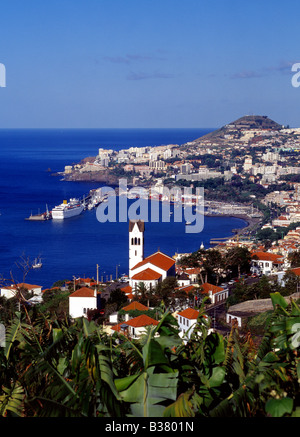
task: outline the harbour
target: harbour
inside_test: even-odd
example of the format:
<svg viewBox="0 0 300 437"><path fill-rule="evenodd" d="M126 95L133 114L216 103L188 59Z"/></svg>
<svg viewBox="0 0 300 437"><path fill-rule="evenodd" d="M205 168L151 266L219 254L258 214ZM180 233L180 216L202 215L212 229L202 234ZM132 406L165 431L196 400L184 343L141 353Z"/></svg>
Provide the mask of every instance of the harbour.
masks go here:
<svg viewBox="0 0 300 437"><path fill-rule="evenodd" d="M75 198L71 198L69 201L65 200L59 205L55 206L52 210L48 211L48 205L46 205L46 210L44 213L32 214L24 220L35 221L58 220L62 220L73 217L80 214L86 210L91 210L97 207L101 203L107 199L107 194L102 194L102 189L101 187L97 189L92 189L87 195L82 197L82 199Z"/></svg>
<svg viewBox="0 0 300 437"><path fill-rule="evenodd" d="M127 245L127 222L101 223L97 220L96 213L99 198L93 195L99 187L103 188L99 182L85 182L61 181L46 170L50 167L53 173L63 168L66 162L74 161L78 162L83 157L91 155L98 145L107 146L112 136L116 144L127 141L126 146L132 145L132 139L139 135L137 141L157 144L169 140L174 135L174 142L183 142L190 137L194 138L200 135L201 131L188 130L184 137L177 138L183 131L147 130L137 131L99 130L67 131L48 130L35 131L26 130L20 131L0 132L1 148L0 154L1 216L0 264L3 277L10 278L12 274L19 282L23 282L23 273L15 264L24 253L33 263L40 253L43 264L42 268L31 269L26 279L29 283L40 284L48 288L57 280L79 277L96 277L96 265L99 264L99 275L105 277L115 276L116 264L122 274L128 272ZM178 206L170 202L170 222L147 222L147 250L152 253L159 249L167 253L191 252L198 249L202 243L206 248L210 246L210 239L231 236L233 229L246 227L247 223L242 219L226 217L206 217L203 231L199 234L189 234L185 232L185 221L177 223L172 219ZM85 202L85 208L79 216L65 220L45 220L46 204L50 213L53 207L65 199L78 198ZM127 199L129 207L136 199Z"/></svg>

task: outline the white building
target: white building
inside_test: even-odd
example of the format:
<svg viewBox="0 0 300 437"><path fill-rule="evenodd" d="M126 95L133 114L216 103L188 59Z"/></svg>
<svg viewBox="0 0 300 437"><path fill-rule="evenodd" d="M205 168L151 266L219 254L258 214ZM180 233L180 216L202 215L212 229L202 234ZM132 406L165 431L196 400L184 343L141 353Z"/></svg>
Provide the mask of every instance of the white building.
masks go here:
<svg viewBox="0 0 300 437"><path fill-rule="evenodd" d="M146 287L150 288L154 287L168 276L175 276L175 260L159 251L145 258L144 257L144 233L145 227L144 222L140 220L136 221L130 220L129 225L129 283L132 288L136 288L140 283L144 283Z"/></svg>
<svg viewBox="0 0 300 437"><path fill-rule="evenodd" d="M243 167L244 169L244 171L249 171L252 167L252 158L251 156L247 156L245 159Z"/></svg>
<svg viewBox="0 0 300 437"><path fill-rule="evenodd" d="M228 297L229 293L228 289L225 289L222 287L217 286L206 282L200 286L200 289L202 293L208 295L209 299L210 297L211 304L219 304L225 302Z"/></svg>
<svg viewBox="0 0 300 437"><path fill-rule="evenodd" d="M284 264L284 257L281 255L277 255L272 253L264 252L256 252L252 254L251 267L250 269L252 273L255 273L259 275L269 275L277 271L281 270Z"/></svg>
<svg viewBox="0 0 300 437"><path fill-rule="evenodd" d="M83 287L73 292L69 297L69 313L70 317L74 318L83 317L87 317L87 311L90 309L97 309L97 291L87 287Z"/></svg>
<svg viewBox="0 0 300 437"><path fill-rule="evenodd" d="M183 337L184 336L190 339L197 321L197 319L199 315L199 311L196 310L192 308L186 308L186 309L182 311L177 313L177 319L180 331L179 335Z"/></svg>
<svg viewBox="0 0 300 437"><path fill-rule="evenodd" d="M120 323L117 325L111 328L113 331L120 332L132 338L136 339L146 332L146 328L149 326L157 326L159 322L152 318L144 314Z"/></svg>
<svg viewBox="0 0 300 437"><path fill-rule="evenodd" d="M41 296L42 292L42 287L38 285L33 285L24 283L20 283L18 284L13 284L10 286L4 287L0 289L0 296L9 299L15 296L18 290L26 290L29 292L33 293L34 296Z"/></svg>
<svg viewBox="0 0 300 437"><path fill-rule="evenodd" d="M184 272L177 277L177 280L179 287L182 287L190 285L191 283L190 277Z"/></svg>
<svg viewBox="0 0 300 437"><path fill-rule="evenodd" d="M143 261L144 257L144 234L145 226L144 222L140 220L136 221L129 220L129 277L131 277L131 271L134 266Z"/></svg>
<svg viewBox="0 0 300 437"><path fill-rule="evenodd" d="M254 317L252 316L256 314L254 313L244 311L231 311L229 310L226 314L226 323L230 325L231 325L235 322L237 323L238 327L240 327L241 328L244 323L250 317Z"/></svg>

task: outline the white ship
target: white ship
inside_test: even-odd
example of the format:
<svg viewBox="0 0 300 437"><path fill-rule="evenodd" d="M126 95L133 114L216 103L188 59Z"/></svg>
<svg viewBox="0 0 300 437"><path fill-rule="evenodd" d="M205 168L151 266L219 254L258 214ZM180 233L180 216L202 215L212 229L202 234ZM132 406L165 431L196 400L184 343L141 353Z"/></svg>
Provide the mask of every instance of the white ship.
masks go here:
<svg viewBox="0 0 300 437"><path fill-rule="evenodd" d="M75 216L79 215L84 210L84 206L78 199L74 198L72 198L68 203L66 200L61 204L57 206L52 209L52 219L55 220L61 220Z"/></svg>
<svg viewBox="0 0 300 437"><path fill-rule="evenodd" d="M39 268L41 268L43 264L42 263L40 258L38 261L37 257L32 265L33 270L34 269Z"/></svg>

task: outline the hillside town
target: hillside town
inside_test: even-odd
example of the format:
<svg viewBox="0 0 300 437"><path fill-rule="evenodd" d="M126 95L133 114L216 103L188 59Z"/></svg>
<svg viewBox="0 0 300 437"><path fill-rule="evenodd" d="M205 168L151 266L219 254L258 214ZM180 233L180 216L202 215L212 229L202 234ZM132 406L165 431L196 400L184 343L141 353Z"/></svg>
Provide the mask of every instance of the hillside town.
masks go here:
<svg viewBox="0 0 300 437"><path fill-rule="evenodd" d="M148 326L158 325L157 309L161 304L169 308L177 321L180 334L185 341L190 338L198 319L200 306L205 303L205 312L214 320L211 329L225 333L230 331L232 323L236 322L240 328L256 315L271 309L272 303L268 295L272 289L281 291L287 300L299 298L300 261L299 250L300 226L286 233L285 237L268 248L249 239L237 238L229 239L207 250L202 247L195 253L187 253L171 255L158 251L149 256L144 257L144 234L146 230L145 224L142 220L129 221L129 250L128 254L129 274L106 281L101 278L75 278L70 281L63 281L50 289L44 289L39 285L16 283L1 287L0 296L4 301L12 299L21 293L28 306L43 305L50 299L61 295L64 299L66 315L72 319L83 318L98 320L107 334L121 333L132 338L139 338ZM237 287L254 287L262 282L265 277L268 283L268 289L258 300L256 295L247 295L248 299L235 304L235 295Z"/></svg>
<svg viewBox="0 0 300 437"><path fill-rule="evenodd" d="M300 148L300 129L291 129L278 125L267 118L248 116L188 144L145 148L133 148L118 151L100 149L97 158L72 166L65 166L64 177L76 179L76 175L97 174L103 170L117 171L118 177L128 173L132 176L132 186L139 184L146 187L154 183L158 193L163 196L165 187L180 187L181 181L192 187L205 182L205 214L244 217L249 224L232 237L211 241L211 247L205 250L202 245L197 253L165 254L160 251L144 258L144 232L147 232L143 221L129 221L129 237L128 274L109 278L75 278L43 291L41 286L22 283L2 286L0 296L7 299L13 298L19 289L31 293L27 300L30 305L42 304L45 296L67 292L67 313L70 318L98 318L105 330L111 335L120 331L134 337L139 335L147 325L157 325L157 318L148 316L159 303L169 306L177 321L182 336L190 336L199 314L199 307L204 300L207 313L213 316L214 327L227 332L234 319L242 326L241 317L246 320L270 308L271 300L266 292L260 300L248 293L246 298L236 298L238 287L253 288L267 277L269 292L278 288L285 295L298 296L300 269L300 188L298 152ZM232 189L238 187L239 202L232 200L226 202L220 198L219 186ZM209 186L214 179L223 180L223 184ZM134 310L135 317L128 317L127 309ZM244 260L236 269L239 259ZM214 200L210 199L211 194L215 195ZM258 130L259 122L263 127ZM247 192L242 199L246 186Z"/></svg>
<svg viewBox="0 0 300 437"><path fill-rule="evenodd" d="M182 145L175 144L147 147L132 147L118 151L111 149L99 149L96 157L86 158L80 163L65 166L64 177L68 180L100 180L108 174L117 176L126 175L131 181L133 185L149 185L161 178L166 183L175 183L181 180L195 182L218 178L224 178L226 182L231 180L233 176L239 176L243 179L249 177L251 182L258 184L266 188L275 183L282 184L285 176L300 174L298 155L300 148L300 128L291 129L281 126L265 117L256 117L246 116L241 119L207 135ZM267 127L258 129L260 119L268 120ZM254 118L253 125L248 122Z"/></svg>
<svg viewBox="0 0 300 437"><path fill-rule="evenodd" d="M247 226L233 231L233 236L211 240L208 248L202 244L196 252L163 253L160 249L145 257L147 224L143 219L128 220L128 272L120 275L117 269L115 277L99 277L97 264L96 277L53 278L53 285L46 289L41 285L27 283L25 279L33 265L23 259L23 282L18 282L13 278L0 284L0 343L4 368L11 354L17 354L21 364L14 357L10 369L23 383L14 387L13 398L17 406L7 404L12 393L4 388L5 405L23 415L45 415L57 415L57 411L79 413L74 398L82 410L82 415L143 417L148 415L148 392L156 393L153 404L149 405L150 415L164 417L226 416L236 414L235 396L241 391L252 390L248 398L263 411L269 411L270 402L285 403L289 392L297 398L298 386L288 383L298 372L299 325L300 273L300 207L296 134L294 141L282 150L278 144L277 134L270 130L264 137L259 130L260 139L243 146L239 135L239 145L225 148L212 144L204 146L205 154L196 143L180 147L168 146L151 163L159 172L136 173L137 162L110 167L116 152L100 150L96 160L65 169L64 176L80 173L85 176L99 166L110 169L122 178L129 167L134 179L131 188L142 187L147 190L150 183L154 185L160 201L164 201L167 193L173 193L169 200L176 204L176 191L167 191L171 186L196 188L203 184L205 197L203 217L219 215L240 217L247 221ZM134 160L144 159L149 151L131 150L128 155ZM183 200L197 209L194 193ZM97 202L102 191L98 188L89 200ZM292 408L279 413L275 404L273 415L291 414ZM260 389L262 400L250 395ZM277 138L275 151L270 142L273 136ZM52 402L54 390L61 401ZM223 411L224 403L233 409ZM97 410L90 411L90 406L99 405ZM88 393L86 399L81 400L81 393ZM96 385L101 395L94 395ZM29 395L24 394L29 386Z"/></svg>
<svg viewBox="0 0 300 437"><path fill-rule="evenodd" d="M125 178L129 187L142 187L147 190L154 187L158 195L163 196L166 189L179 190L183 187L190 187L194 192L197 187L204 187L205 201L209 212L216 214L253 217L254 215L267 217L266 210L272 211L272 220L268 221L264 220L262 224L273 228L290 225L297 222L300 216L300 170L298 153L300 149L300 129L284 127L263 116L245 116L240 119L189 143L178 145L171 144L154 147L133 147L123 150L99 149L97 157L83 159L81 163L65 166L64 172L60 173L65 180L92 181L104 182L117 187L120 178ZM218 202L211 206L211 201Z"/></svg>

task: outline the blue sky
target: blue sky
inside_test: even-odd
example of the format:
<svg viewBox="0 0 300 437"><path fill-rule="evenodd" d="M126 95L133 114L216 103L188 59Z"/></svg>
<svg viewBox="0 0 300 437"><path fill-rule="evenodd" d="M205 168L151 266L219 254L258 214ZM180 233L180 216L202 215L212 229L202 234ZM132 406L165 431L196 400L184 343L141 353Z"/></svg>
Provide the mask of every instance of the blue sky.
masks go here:
<svg viewBox="0 0 300 437"><path fill-rule="evenodd" d="M103 128L150 127L157 128L219 127L246 114L266 115L280 123L300 127L300 89L291 86L291 65L300 61L300 51L298 34L300 6L295 0L238 1L234 0L53 0L46 2L36 0L3 0L1 4L0 27L0 62L6 66L6 88L0 88L0 128L7 128L73 128Z"/></svg>

